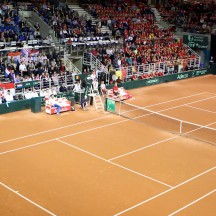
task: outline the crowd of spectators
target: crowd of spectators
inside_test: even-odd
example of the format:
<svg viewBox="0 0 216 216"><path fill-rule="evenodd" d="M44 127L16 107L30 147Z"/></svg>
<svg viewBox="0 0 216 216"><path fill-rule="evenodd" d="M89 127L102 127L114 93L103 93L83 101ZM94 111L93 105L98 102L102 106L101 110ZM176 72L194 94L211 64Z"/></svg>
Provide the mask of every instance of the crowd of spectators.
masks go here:
<svg viewBox="0 0 216 216"><path fill-rule="evenodd" d="M93 24L92 20L88 19L86 15L82 15L80 16L77 11L71 10L68 6L68 5L62 2L61 1L56 4L54 4L49 1L47 1L37 7L38 12L43 18L46 23L54 29L59 39L73 38L94 37L109 37L109 34L101 32L101 23L99 22L95 24Z"/></svg>
<svg viewBox="0 0 216 216"><path fill-rule="evenodd" d="M5 1L2 3L0 3L0 42L7 42L16 41L19 46L22 46L22 42L27 40L31 40L35 38L35 31L28 25L26 21L21 19L19 16L19 8L16 2L13 1L9 2Z"/></svg>
<svg viewBox="0 0 216 216"><path fill-rule="evenodd" d="M163 62L168 61L168 62L188 59L197 57L187 47L183 46L182 41L174 38L170 28L161 28L157 25L154 14L146 1L120 0L99 2L94 4L90 1L82 5L90 13L102 21L93 26L92 20L88 20L86 16L80 16L77 12L70 9L64 2L53 0L39 2L33 6L43 18L45 22L55 30L59 38L63 39L73 37L77 38L86 37L109 36L101 34L101 25L107 25L112 32L112 37L120 42L116 44L112 44L89 46L87 51L92 53L96 57L107 67L109 71L125 67L132 66L138 67L139 65ZM10 81L15 83L24 81L37 80L42 80L43 87L49 86L51 82L54 85L61 85L62 83L73 82L73 74L68 72L65 65L60 60L57 53L54 52L47 55L43 54L27 56L23 55L18 62L8 58L4 61L0 62L0 69ZM22 41L27 40L31 37L40 39L40 25L36 22L34 26L35 31L31 30L25 21L19 19L17 5L2 3L0 13L3 32L0 34L4 36L8 32L14 32L15 37L7 37L6 41L15 40ZM174 2L175 11L172 7L171 13L180 10L177 6L179 1ZM168 1L169 7L164 8L169 8L172 4ZM191 69L186 66L183 70ZM67 81L64 79L67 74ZM9 17L9 23L6 21Z"/></svg>
<svg viewBox="0 0 216 216"><path fill-rule="evenodd" d="M42 88L46 88L52 85L56 86L64 83L69 85L73 83L74 74L68 70L55 51L46 55L45 53L38 53L27 56L26 54L22 54L19 59L15 59L8 57L0 62L0 68L1 74L5 74L6 79L9 79L10 82L15 83L38 80L42 82Z"/></svg>
<svg viewBox="0 0 216 216"><path fill-rule="evenodd" d="M216 4L214 0L201 2L199 1L191 1L169 0L163 5L157 5L157 8L162 16L164 17L164 21L166 21L170 23L170 24L174 24L175 26L183 28L183 31L185 31L193 33L211 33L212 29L216 27Z"/></svg>
<svg viewBox="0 0 216 216"><path fill-rule="evenodd" d="M107 48L92 49L92 54L96 55L106 66L110 67L111 65L115 68L134 66L145 64L155 63L167 61L176 61L191 58L197 58L188 48L184 46L181 40L177 40L174 38L170 28L159 28L156 22L154 14L149 6L144 2L127 0L129 1L123 1L119 0L114 2L108 2L93 4L84 4L84 7L93 15L100 18L104 24L106 24L112 31L113 37L117 39L123 39L122 44L122 48L116 48L111 46Z"/></svg>

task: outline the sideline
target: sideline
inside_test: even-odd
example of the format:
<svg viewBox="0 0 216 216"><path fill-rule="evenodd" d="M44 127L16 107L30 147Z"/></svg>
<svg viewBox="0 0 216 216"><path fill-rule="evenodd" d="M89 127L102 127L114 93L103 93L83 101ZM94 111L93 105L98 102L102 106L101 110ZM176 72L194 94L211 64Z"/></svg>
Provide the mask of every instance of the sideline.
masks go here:
<svg viewBox="0 0 216 216"><path fill-rule="evenodd" d="M197 202L201 200L215 192L216 192L216 189L212 190L212 191L197 199L185 206L170 214L168 215L171 216L172 216L181 211L192 205Z"/></svg>
<svg viewBox="0 0 216 216"><path fill-rule="evenodd" d="M152 200L163 195L164 194L165 194L183 185L201 176L215 169L216 167L216 166L214 167L213 167L193 177L175 186L165 191L150 198L133 206L118 213L113 216L118 216L135 208Z"/></svg>
<svg viewBox="0 0 216 216"><path fill-rule="evenodd" d="M96 121L98 120L107 118L111 116L112 114L110 113L106 116L101 117L77 123L64 126L57 128L56 128L49 130L39 132L23 136L7 140L3 141L0 142L0 144L4 144L5 143L22 139L27 138L34 136L41 135L39 134L44 134L50 132L59 130L74 126L84 124L90 122ZM169 103L171 101L181 100L182 99L199 95L209 93L207 92L203 92L201 93L192 95L185 97L180 98L168 101L160 103L160 104L165 103ZM180 105L175 107L168 108L157 112L162 112L171 109L179 107L186 105L185 103L184 105ZM201 100L199 100L195 102L191 102L194 103L198 102ZM154 106L158 104L154 104L150 106ZM207 100L206 98L203 100ZM148 107L144 107L142 108L146 108ZM187 103L190 104L192 103ZM209 99L211 99L210 97ZM126 112L128 112L127 110Z"/></svg>
<svg viewBox="0 0 216 216"><path fill-rule="evenodd" d="M21 194L17 191L13 190L13 189L1 182L0 181L0 185L1 185L12 192L24 199L32 204L37 207L44 211L53 216L56 216L56 214L55 214L43 207L33 201Z"/></svg>

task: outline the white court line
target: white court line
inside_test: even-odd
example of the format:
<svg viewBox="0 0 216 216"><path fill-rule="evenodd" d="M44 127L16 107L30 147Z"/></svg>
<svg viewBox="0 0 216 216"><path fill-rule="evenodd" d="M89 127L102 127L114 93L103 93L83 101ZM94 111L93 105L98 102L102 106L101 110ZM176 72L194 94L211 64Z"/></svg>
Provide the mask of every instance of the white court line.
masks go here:
<svg viewBox="0 0 216 216"><path fill-rule="evenodd" d="M113 123L106 124L102 126L95 127L90 129L84 130L74 133L67 135L62 136L51 139L37 143L31 145L18 148L10 150L4 152L0 152L0 156L1 155L8 153L13 152L24 149L32 147L43 144L44 143L45 143L56 140L56 139L65 138L70 136L74 136L75 135L80 134L91 131L106 127L117 124L122 123L127 121L131 121L128 119L124 120L123 120Z"/></svg>
<svg viewBox="0 0 216 216"><path fill-rule="evenodd" d="M216 112L204 109L192 106L188 105L186 105L184 106L190 107L194 109L195 109L207 112L211 113L216 114Z"/></svg>
<svg viewBox="0 0 216 216"><path fill-rule="evenodd" d="M154 146L167 141L174 139L178 137L181 137L181 135L185 135L191 133L195 131L200 130L203 128L207 128L207 127L216 123L216 122L211 122L213 123L210 123L201 127L195 129L182 134L177 135L173 137L163 140L157 142L141 148L134 150L130 152L128 152L124 154L118 156L110 159L108 160L110 161L123 157L127 155L129 155L133 153L137 152L150 147ZM211 129L215 129L213 128L208 128Z"/></svg>
<svg viewBox="0 0 216 216"><path fill-rule="evenodd" d="M204 128L205 129L213 130L216 131L216 129L215 128L207 127L213 125L216 123L216 122L213 122L206 125L201 126L203 127L199 127L190 131L183 133L182 132L183 135L191 133L195 131L200 130ZM193 125L192 123L191 125Z"/></svg>
<svg viewBox="0 0 216 216"><path fill-rule="evenodd" d="M214 98L216 98L216 96L212 96L212 97L201 99L196 101L183 104L175 106L161 110L158 111L146 110L150 112L152 112L150 111L160 113L164 111L170 110L181 107L187 106L187 105L196 103L207 100ZM124 113L131 112L139 110L137 107L136 109L133 109L128 111L122 112ZM147 111L145 110L147 107L140 107L140 110L144 109L142 110ZM125 103L132 106L136 106L135 107L137 106L129 103ZM149 115L151 115L150 113Z"/></svg>
<svg viewBox="0 0 216 216"><path fill-rule="evenodd" d="M145 149L147 149L148 148L159 144L165 142L176 138L180 136L179 135L163 140L157 142L146 146L144 147L142 147L138 149L134 150L130 152L128 152L124 154L118 156L110 159L107 161L110 161L123 157L127 155L129 155L142 150Z"/></svg>
<svg viewBox="0 0 216 216"><path fill-rule="evenodd" d="M212 191L197 199L185 206L170 214L168 215L171 216L172 216L181 211L188 207L201 200L215 192L216 192L216 189L212 190Z"/></svg>
<svg viewBox="0 0 216 216"><path fill-rule="evenodd" d="M164 111L171 110L177 108L186 106L190 104L198 103L199 102L209 100L213 98L216 98L216 96L212 96L212 97L202 99L192 102L187 103L180 105L179 105L172 107L164 109L165 110L156 111L154 111L159 113ZM145 110L145 106L143 109Z"/></svg>
<svg viewBox="0 0 216 216"><path fill-rule="evenodd" d="M154 104L147 106L143 107L145 108L149 108L150 107L159 105L171 102L181 100L187 98L193 97L199 95L209 93L210 94L214 94L212 93L206 92L202 92L200 93L199 93L192 95L187 96L175 99L162 102Z"/></svg>
<svg viewBox="0 0 216 216"><path fill-rule="evenodd" d="M98 129L112 125L118 124L123 122L130 121L130 119L126 119L126 120L119 121L114 123L112 123L97 127L89 129L82 131L77 132L72 134L67 135L55 138L44 141L34 144L27 146L22 147L11 150L5 151L6 152L1 152L0 155L8 153L13 152L35 146L58 139L76 135L78 134L87 132ZM36 134L24 136L25 137L16 138L2 142L2 143L0 141L0 144L4 143L11 141L20 140L18 139L29 137L43 133L49 132L55 130L59 130L57 129L59 128L48 131L41 132L37 134L36 132ZM79 123L74 124L62 127L62 128L66 128L75 125L82 124L84 123L93 121L105 118L108 116L104 117L103 117L91 120L86 121ZM149 114L147 114L139 116L134 118L135 119L146 116L151 115L151 113ZM156 111L159 113L163 111L169 110L172 108L168 108L160 111ZM186 106L184 105L179 105L177 107ZM175 108L177 108L176 107L172 107ZM181 121L180 119L179 121ZM212 122L211 124L213 124Z"/></svg>
<svg viewBox="0 0 216 216"><path fill-rule="evenodd" d="M2 144L8 142L17 140L30 137L35 136L46 133L59 130L74 126L84 124L95 121L106 118L110 117L110 113L109 115L108 113L109 116L106 116L102 117L89 120L87 120L82 122L71 124L69 125L56 128L44 131L32 134L23 136L17 138L9 139L11 140L1 141L0 144Z"/></svg>
<svg viewBox="0 0 216 216"><path fill-rule="evenodd" d="M214 167L213 167L193 177L175 186L163 192L152 197L137 204L133 206L118 213L113 216L117 216L129 211L133 209L150 201L167 193L187 183L207 173L215 169L216 167L216 166Z"/></svg>
<svg viewBox="0 0 216 216"><path fill-rule="evenodd" d="M117 166L123 169L136 174L140 176L144 177L153 181L161 184L166 186L170 188L171 188L173 187L169 185L156 179L150 177L135 171L128 168L115 163L105 159L92 153L82 149L78 147L63 141L58 139L55 139L58 141L64 144L65 145L70 146L68 147L74 148L82 152L86 153L99 159L109 163L113 165Z"/></svg>
<svg viewBox="0 0 216 216"><path fill-rule="evenodd" d="M1 182L0 181L0 185L1 185L14 193L24 199L32 204L37 207L44 211L53 216L55 216L57 215L53 213L41 206L28 198L18 192L14 190L8 186Z"/></svg>
<svg viewBox="0 0 216 216"><path fill-rule="evenodd" d="M9 140L1 141L0 144L6 143L8 142L17 140L30 137L38 135L43 134L50 132L59 130L70 127L77 125L79 125L94 121L106 118L110 116L112 114L108 114L108 116L106 116L94 119L81 122L73 124L68 125L66 126L60 127L53 129L40 132L27 135L15 138ZM205 94L209 92L203 92L201 93L192 95L185 97L174 99L175 100L173 101L180 100L186 98L191 97L202 94ZM164 103L168 103L173 100L169 100L171 101L161 102ZM152 104L154 105L150 105L153 106L158 104Z"/></svg>

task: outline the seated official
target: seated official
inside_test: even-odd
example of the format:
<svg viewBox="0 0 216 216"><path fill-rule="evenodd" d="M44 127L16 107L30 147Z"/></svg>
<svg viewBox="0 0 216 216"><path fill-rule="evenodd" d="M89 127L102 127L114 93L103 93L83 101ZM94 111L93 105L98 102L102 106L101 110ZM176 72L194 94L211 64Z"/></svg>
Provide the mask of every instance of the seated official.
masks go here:
<svg viewBox="0 0 216 216"><path fill-rule="evenodd" d="M113 91L114 95L117 95L115 96L119 95L119 89L117 85L117 82L115 82L113 87Z"/></svg>
<svg viewBox="0 0 216 216"><path fill-rule="evenodd" d="M32 98L37 97L39 96L35 89L34 88L32 92L31 95L32 93Z"/></svg>
<svg viewBox="0 0 216 216"><path fill-rule="evenodd" d="M52 106L57 108L57 113L59 116L61 107L56 100L55 96L52 94L49 99L49 102Z"/></svg>
<svg viewBox="0 0 216 216"><path fill-rule="evenodd" d="M6 106L9 107L9 103L13 101L14 101L13 95L12 95L10 90L8 90L6 96L5 95Z"/></svg>
<svg viewBox="0 0 216 216"><path fill-rule="evenodd" d="M14 101L13 95L12 95L10 90L8 90L6 95L5 98L6 102L10 102Z"/></svg>
<svg viewBox="0 0 216 216"><path fill-rule="evenodd" d="M29 91L29 89L26 89L25 94L24 92L25 99L31 99L32 97L32 92Z"/></svg>

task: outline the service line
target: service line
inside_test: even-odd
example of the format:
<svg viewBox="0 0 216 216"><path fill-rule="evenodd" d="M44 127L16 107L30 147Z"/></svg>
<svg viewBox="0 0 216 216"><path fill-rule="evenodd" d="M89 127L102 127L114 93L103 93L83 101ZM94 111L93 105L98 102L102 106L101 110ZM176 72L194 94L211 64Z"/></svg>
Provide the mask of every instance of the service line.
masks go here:
<svg viewBox="0 0 216 216"><path fill-rule="evenodd" d="M146 203L169 192L189 182L209 172L215 169L216 167L216 166L215 166L211 168L191 178L171 188L165 191L154 196L139 203L133 206L118 213L113 216L118 216L133 209Z"/></svg>

